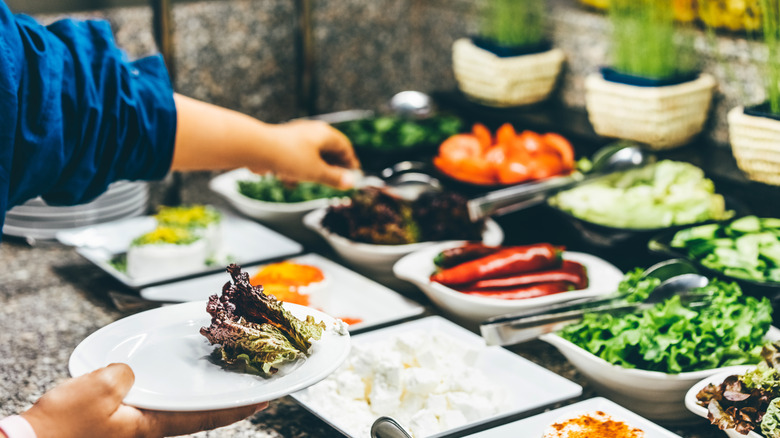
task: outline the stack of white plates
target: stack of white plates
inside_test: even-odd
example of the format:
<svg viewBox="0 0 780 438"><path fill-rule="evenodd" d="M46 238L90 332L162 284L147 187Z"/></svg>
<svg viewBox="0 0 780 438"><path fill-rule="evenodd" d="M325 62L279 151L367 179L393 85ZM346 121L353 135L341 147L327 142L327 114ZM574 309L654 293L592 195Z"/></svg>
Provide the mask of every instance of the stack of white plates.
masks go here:
<svg viewBox="0 0 780 438"><path fill-rule="evenodd" d="M138 216L146 213L148 205L149 191L147 183L139 182L120 181L111 184L106 192L91 202L84 204L72 206L49 206L40 198L35 198L6 212L5 223L2 230L3 234L31 239L53 239L58 231L112 221L128 217Z"/></svg>

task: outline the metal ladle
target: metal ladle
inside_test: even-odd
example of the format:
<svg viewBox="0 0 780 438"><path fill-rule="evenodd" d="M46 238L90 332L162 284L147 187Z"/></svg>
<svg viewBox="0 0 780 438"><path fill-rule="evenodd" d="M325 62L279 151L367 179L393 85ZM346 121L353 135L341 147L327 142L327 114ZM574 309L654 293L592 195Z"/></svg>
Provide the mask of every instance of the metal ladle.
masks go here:
<svg viewBox="0 0 780 438"><path fill-rule="evenodd" d="M429 117L433 112L434 108L433 99L428 95L422 92L409 90L400 92L396 94L389 100L388 104L391 111L400 117L412 119L421 119Z"/></svg>
<svg viewBox="0 0 780 438"><path fill-rule="evenodd" d="M468 201L467 206L470 219L476 221L491 215L500 215L526 208L540 203L553 194L561 190L567 189L579 184L592 181L615 172L623 171L633 168L640 167L655 161L654 155L646 153L638 145L620 142L605 147L597 151L592 158L593 165L591 170L586 174L576 171L569 175L551 178L535 183L521 184L490 192L482 196Z"/></svg>

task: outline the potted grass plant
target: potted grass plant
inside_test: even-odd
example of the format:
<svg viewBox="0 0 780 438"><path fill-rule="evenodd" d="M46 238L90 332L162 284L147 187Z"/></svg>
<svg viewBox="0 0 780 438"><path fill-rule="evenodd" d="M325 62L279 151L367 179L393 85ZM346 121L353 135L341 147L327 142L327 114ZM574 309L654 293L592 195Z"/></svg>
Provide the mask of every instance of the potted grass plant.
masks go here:
<svg viewBox="0 0 780 438"><path fill-rule="evenodd" d="M503 107L532 104L546 99L554 88L565 57L563 51L553 47L546 35L547 21L546 0L488 0L483 10L479 36L458 39L453 45L453 69L460 90L471 99L490 106Z"/></svg>
<svg viewBox="0 0 780 438"><path fill-rule="evenodd" d="M780 185L780 0L760 0L762 19L761 37L767 54L764 77L766 78L766 101L757 105L733 108L728 114L729 133L732 150L739 167L752 180L774 185Z"/></svg>
<svg viewBox="0 0 780 438"><path fill-rule="evenodd" d="M702 130L708 114L715 82L713 76L699 71L693 45L693 36L684 32L675 20L671 0L610 0L608 14L611 25L611 64L586 78L586 106L591 123L598 135L633 140L647 145L653 149L667 149L687 144Z"/></svg>

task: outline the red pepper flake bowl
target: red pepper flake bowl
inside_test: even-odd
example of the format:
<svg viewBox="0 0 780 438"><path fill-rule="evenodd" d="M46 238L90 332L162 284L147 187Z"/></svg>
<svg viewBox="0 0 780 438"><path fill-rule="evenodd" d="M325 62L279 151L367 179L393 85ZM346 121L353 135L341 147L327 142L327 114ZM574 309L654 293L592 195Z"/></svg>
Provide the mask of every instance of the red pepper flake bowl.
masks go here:
<svg viewBox="0 0 780 438"><path fill-rule="evenodd" d="M438 307L450 316L469 322L480 322L491 317L542 307L579 298L592 297L614 292L623 277L623 273L612 264L596 256L584 253L567 251L563 252L563 259L580 263L587 269L589 284L586 289L568 291L521 299L501 299L467 294L431 280L431 275L435 270L434 259L442 250L459 246L463 243L449 242L429 246L404 256L393 265L394 275L415 285Z"/></svg>

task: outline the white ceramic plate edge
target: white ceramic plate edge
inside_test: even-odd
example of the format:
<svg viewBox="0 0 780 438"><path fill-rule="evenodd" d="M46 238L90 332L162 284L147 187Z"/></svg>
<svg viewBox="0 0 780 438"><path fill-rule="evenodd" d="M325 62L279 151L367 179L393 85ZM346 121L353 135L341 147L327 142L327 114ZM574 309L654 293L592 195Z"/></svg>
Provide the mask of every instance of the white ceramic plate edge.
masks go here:
<svg viewBox="0 0 780 438"><path fill-rule="evenodd" d="M290 213L303 212L314 209L325 207L331 203L331 198L324 198L292 203L279 202L281 203L262 201L248 197L240 193L237 188L238 181L247 180L257 180L263 177L256 174L245 168L240 168L217 176L208 183L211 190L221 195L233 204L237 209L250 216L258 218L263 212L274 213Z"/></svg>
<svg viewBox="0 0 780 438"><path fill-rule="evenodd" d="M309 253L285 259L301 263L309 264L320 267L326 275L326 284L324 288L339 287L339 281L347 276L357 282L363 283L366 287L354 293L375 295L378 304L388 306L389 311L387 316L349 325L349 331L356 331L419 315L425 312L425 307L418 303L369 278L364 276L318 254ZM202 277L143 288L139 292L140 296L151 301L176 302L194 301L190 299L181 301L180 296L167 289L182 287L195 288L197 283L217 276L224 277L223 285L228 279L227 275L215 273ZM242 267L247 272L253 272L265 264L261 263ZM332 311L327 313L335 317L347 317L360 315L340 315ZM216 289L208 293L212 294L220 291ZM204 299L198 296L197 300Z"/></svg>
<svg viewBox="0 0 780 438"><path fill-rule="evenodd" d="M542 437L545 428L555 423L560 417L578 412L584 412L603 411L618 421L622 421L629 425L643 430L648 438L680 438L679 436L626 408L603 397L596 397L585 400L499 426L467 436L469 438L494 438L515 436L532 437Z"/></svg>
<svg viewBox="0 0 780 438"><path fill-rule="evenodd" d="M318 343L328 344L331 348L323 353L334 354L327 367L319 370L312 370L306 378L276 390L268 392L258 391L258 395L253 395L247 398L234 398L218 401L211 400L203 401L196 400L200 395L179 406L170 405L163 402L149 401L142 396L136 395L132 387L124 402L140 408L170 411L193 411L223 409L250 405L275 399L303 389L320 381L337 369L348 356L350 349L350 338L348 334L340 335L327 329ZM69 373L75 378L113 362L104 358L89 358L89 350L92 345L101 343L101 338L109 337L112 331L125 329L134 322L150 319L151 325L180 322L188 323L202 318L206 325L210 318L206 311L206 301L198 301L158 308L134 314L118 320L99 329L85 338L72 352L68 362ZM333 318L317 310L285 302L284 307L298 318L303 318L310 314L330 327L336 322ZM291 376L305 368L305 361L312 361L317 350L305 359L303 367L295 369L284 377ZM240 374L245 380L265 378L249 374ZM214 373L231 372L214 368ZM270 381L277 378L276 375L265 380ZM177 322L176 316L182 320ZM130 337L132 333L124 335Z"/></svg>
<svg viewBox="0 0 780 438"><path fill-rule="evenodd" d="M359 252L367 252L391 255L392 254L405 254L425 248L435 244L461 244L465 242L464 240L454 240L437 242L433 241L419 242L410 244L394 245L379 245L353 241L347 238L331 232L323 227L321 223L327 211L327 208L320 208L307 213L303 218L304 225L308 228L316 232L322 237L329 241L332 241L345 247L350 247ZM504 234L500 226L492 219L488 218L485 222L485 229L483 232L483 241L486 245L493 246L499 245L503 242Z"/></svg>
<svg viewBox="0 0 780 438"><path fill-rule="evenodd" d="M632 368L626 368L612 364L576 345L554 333L547 333L538 338L554 346L561 351L565 350L593 363L598 363L615 373L619 373L640 378L649 378L671 380L697 380L706 378L723 370L732 368L732 366L716 368L711 370L704 370L674 374L669 374L655 371L651 371ZM767 340L774 341L780 340L780 329L771 325L765 336Z"/></svg>

